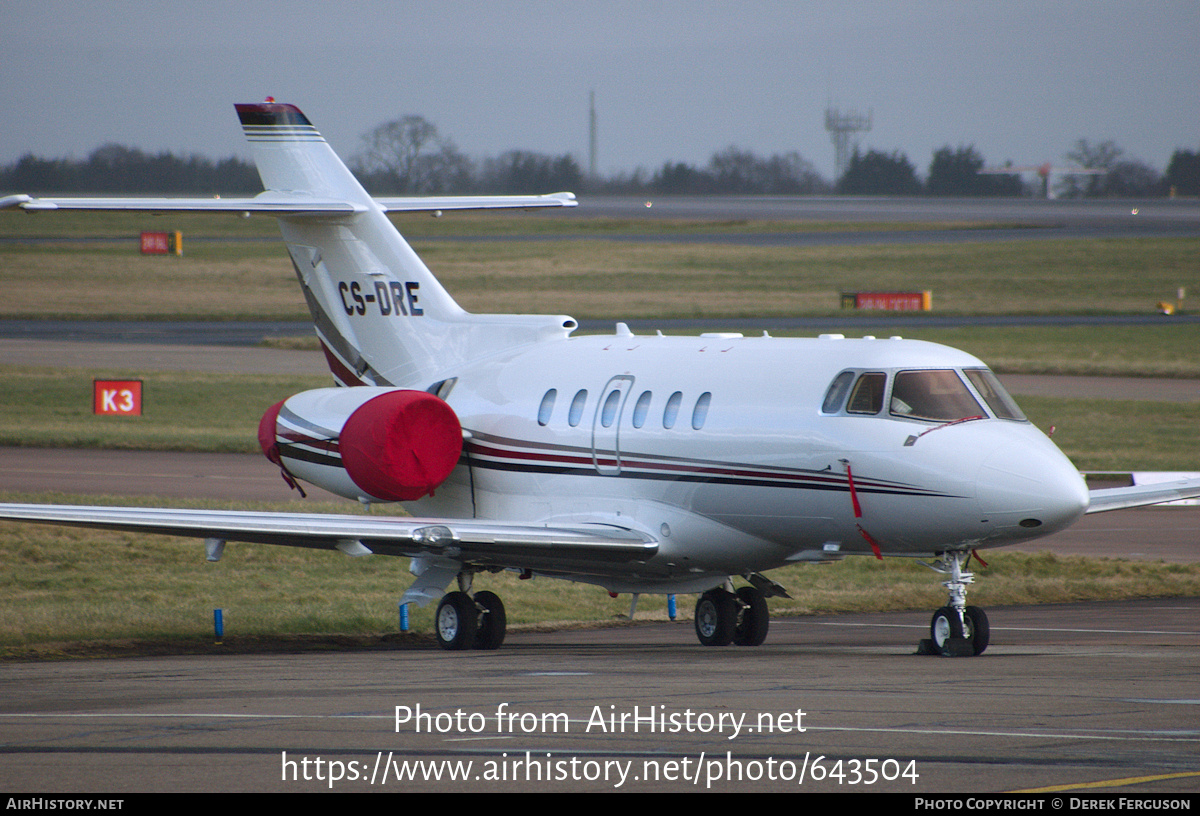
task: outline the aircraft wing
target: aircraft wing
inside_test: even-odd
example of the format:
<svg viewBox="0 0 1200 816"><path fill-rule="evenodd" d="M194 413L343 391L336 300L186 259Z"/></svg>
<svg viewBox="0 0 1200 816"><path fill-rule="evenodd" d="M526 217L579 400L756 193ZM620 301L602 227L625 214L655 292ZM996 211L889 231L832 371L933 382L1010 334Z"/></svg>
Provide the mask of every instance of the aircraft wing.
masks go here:
<svg viewBox="0 0 1200 816"><path fill-rule="evenodd" d="M1090 502L1086 514L1151 505L1183 499L1200 497L1200 477L1175 481L1141 484L1125 487L1096 489L1090 491Z"/></svg>
<svg viewBox="0 0 1200 816"><path fill-rule="evenodd" d="M570 563L576 569L642 561L655 555L659 543L642 533L613 525L541 526L532 524L464 519L425 519L406 517L122 507L22 504L0 504L0 519L211 539L213 544L235 541L339 550L349 555L377 554L417 557L438 557L488 566L540 568L544 560L557 566Z"/></svg>
<svg viewBox="0 0 1200 816"><path fill-rule="evenodd" d="M250 198L165 198L157 197L37 198L24 194L0 197L0 209L20 209L30 212L66 210L164 212L227 212L237 214L255 213L279 216L298 215L339 215L365 211L364 206L337 199L324 199L302 194L266 192ZM547 195L509 196L447 196L380 198L375 200L387 211L434 212L449 210L558 208L578 206L573 193L556 193Z"/></svg>

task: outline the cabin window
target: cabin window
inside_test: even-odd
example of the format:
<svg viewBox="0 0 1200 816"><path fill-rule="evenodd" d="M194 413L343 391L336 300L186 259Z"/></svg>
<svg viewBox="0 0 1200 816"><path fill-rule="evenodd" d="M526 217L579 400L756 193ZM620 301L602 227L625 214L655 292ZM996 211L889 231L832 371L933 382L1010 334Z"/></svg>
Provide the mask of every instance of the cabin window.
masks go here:
<svg viewBox="0 0 1200 816"><path fill-rule="evenodd" d="M839 374L830 385L822 405L822 413L837 413L845 399L855 375L853 371L846 371Z"/></svg>
<svg viewBox="0 0 1200 816"><path fill-rule="evenodd" d="M682 393L676 390L668 399L664 410L663 421L663 427L666 429L672 429L676 422L682 399Z"/></svg>
<svg viewBox="0 0 1200 816"><path fill-rule="evenodd" d="M538 412L538 424L545 427L549 422L552 415L557 393L556 389L551 388L546 392L541 401Z"/></svg>
<svg viewBox="0 0 1200 816"><path fill-rule="evenodd" d="M634 428L641 428L644 426L652 396L650 391L644 391L639 397L634 407L632 418L632 424Z"/></svg>
<svg viewBox="0 0 1200 816"><path fill-rule="evenodd" d="M995 416L1002 419L1025 421L1026 417L991 370L983 368L981 369L964 369L964 373L992 411Z"/></svg>
<svg viewBox="0 0 1200 816"><path fill-rule="evenodd" d="M575 427L580 423L582 417L588 394L587 389L581 389L575 395L570 406L568 416L568 422L570 426Z"/></svg>
<svg viewBox="0 0 1200 816"><path fill-rule="evenodd" d="M606 398L601 410L601 415L600 419L602 427L607 428L611 427L616 417L622 394L621 390L612 390Z"/></svg>
<svg viewBox="0 0 1200 816"><path fill-rule="evenodd" d="M859 414L877 414L882 410L884 393L886 386L886 375L882 373L865 373L860 376L855 384L849 399L846 410L850 413Z"/></svg>
<svg viewBox="0 0 1200 816"><path fill-rule="evenodd" d="M951 370L901 371L895 378L890 406L891 413L896 416L935 421L950 421L973 417L984 417L986 413L969 391L957 372Z"/></svg>
<svg viewBox="0 0 1200 816"><path fill-rule="evenodd" d="M698 399L694 407L692 418L692 428L699 431L703 426L706 420L711 400L711 392L704 392Z"/></svg>

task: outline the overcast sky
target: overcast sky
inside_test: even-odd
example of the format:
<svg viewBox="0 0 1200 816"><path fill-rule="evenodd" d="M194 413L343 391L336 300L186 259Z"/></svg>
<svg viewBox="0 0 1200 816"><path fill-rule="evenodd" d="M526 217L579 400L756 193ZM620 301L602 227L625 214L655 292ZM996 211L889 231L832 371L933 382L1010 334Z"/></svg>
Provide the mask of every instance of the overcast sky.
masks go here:
<svg viewBox="0 0 1200 816"><path fill-rule="evenodd" d="M732 144L765 155L796 150L827 178L833 177L833 147L823 125L826 105L873 113L873 130L861 138L863 149L900 150L925 175L933 150L943 145L974 145L990 164L1059 161L1078 139L1113 140L1131 157L1163 171L1175 148L1200 149L1200 4L1195 0L1008 0L1004 2L871 0L631 2L562 0L278 2L0 0L0 164L26 155L82 158L104 142L186 154L249 157L231 105L273 97L299 105L341 155L358 153L362 135L377 124L410 113L423 115L470 157L481 158L517 148L558 155L569 152L588 166L588 93L594 89L599 120L599 171L606 175L678 161L704 166L713 153Z"/></svg>

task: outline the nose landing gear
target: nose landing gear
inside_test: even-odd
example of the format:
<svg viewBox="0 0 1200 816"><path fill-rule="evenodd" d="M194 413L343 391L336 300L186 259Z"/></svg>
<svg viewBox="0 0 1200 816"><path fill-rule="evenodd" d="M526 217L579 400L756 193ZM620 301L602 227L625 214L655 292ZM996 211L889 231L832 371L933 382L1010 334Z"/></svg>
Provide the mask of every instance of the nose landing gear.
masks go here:
<svg viewBox="0 0 1200 816"><path fill-rule="evenodd" d="M966 605L967 586L974 582L973 574L965 569L971 557L971 552L944 552L935 564L923 564L936 572L950 576L943 584L949 592L949 603L935 612L930 625L930 638L920 640L917 654L953 657L967 657L982 654L987 647L990 639L990 626L985 612L979 607Z"/></svg>

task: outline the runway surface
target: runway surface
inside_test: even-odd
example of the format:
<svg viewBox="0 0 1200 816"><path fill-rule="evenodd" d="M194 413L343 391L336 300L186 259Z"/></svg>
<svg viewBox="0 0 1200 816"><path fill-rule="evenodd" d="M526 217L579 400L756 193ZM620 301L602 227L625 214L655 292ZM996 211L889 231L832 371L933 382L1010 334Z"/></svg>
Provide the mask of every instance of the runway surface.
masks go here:
<svg viewBox="0 0 1200 816"><path fill-rule="evenodd" d="M937 224L977 222L991 226L1006 224L1051 230L1082 229L1128 235L1143 234L1194 234L1200 230L1200 201L1193 199L1125 199L1055 200L1020 198L1002 199L928 197L713 196L612 197L582 196L576 209L552 214L560 218L585 218L598 215L621 218L673 218L724 221L731 219L844 223L926 223ZM1025 238L1033 238L1038 231L1025 229Z"/></svg>

